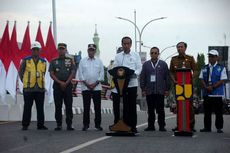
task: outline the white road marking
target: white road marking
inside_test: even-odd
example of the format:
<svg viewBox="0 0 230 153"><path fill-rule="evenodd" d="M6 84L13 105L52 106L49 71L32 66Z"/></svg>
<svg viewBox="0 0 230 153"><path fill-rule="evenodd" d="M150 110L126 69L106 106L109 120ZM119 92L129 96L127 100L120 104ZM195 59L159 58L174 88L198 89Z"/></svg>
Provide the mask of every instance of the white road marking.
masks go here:
<svg viewBox="0 0 230 153"><path fill-rule="evenodd" d="M113 136L104 136L96 139L94 139L92 140L76 146L72 148L65 150L59 153L70 153L81 149L96 143L110 138ZM139 128L147 125L147 121L146 123L141 124L136 127ZM173 116L165 117L165 119L168 119L176 117L174 114Z"/></svg>
<svg viewBox="0 0 230 153"><path fill-rule="evenodd" d="M99 138L98 138L84 143L69 149L61 152L59 153L70 153L81 149L93 144L104 140L112 137L110 136L104 136Z"/></svg>

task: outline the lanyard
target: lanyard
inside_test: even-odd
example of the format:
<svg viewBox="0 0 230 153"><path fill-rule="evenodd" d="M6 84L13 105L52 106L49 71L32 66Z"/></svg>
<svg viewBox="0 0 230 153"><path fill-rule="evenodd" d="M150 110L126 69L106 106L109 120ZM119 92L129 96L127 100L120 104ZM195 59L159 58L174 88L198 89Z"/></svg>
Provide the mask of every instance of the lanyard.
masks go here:
<svg viewBox="0 0 230 153"><path fill-rule="evenodd" d="M152 64L153 69L157 69L156 68L159 62L159 59L158 59L154 67L152 60L151 62L151 66Z"/></svg>
<svg viewBox="0 0 230 153"><path fill-rule="evenodd" d="M209 74L209 82L211 82L212 71L213 71L214 66L212 64L209 68L210 70L208 76Z"/></svg>

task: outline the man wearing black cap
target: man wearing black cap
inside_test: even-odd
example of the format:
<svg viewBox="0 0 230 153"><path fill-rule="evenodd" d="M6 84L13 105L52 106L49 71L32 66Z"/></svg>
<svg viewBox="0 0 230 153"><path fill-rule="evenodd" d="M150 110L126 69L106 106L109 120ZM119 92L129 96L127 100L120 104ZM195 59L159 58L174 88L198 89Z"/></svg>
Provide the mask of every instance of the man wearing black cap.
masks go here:
<svg viewBox="0 0 230 153"><path fill-rule="evenodd" d="M223 106L223 102L222 100L224 93L224 81L227 80L227 76L225 67L217 63L219 55L219 54L217 50L210 50L208 53L209 64L205 65L202 69L199 77L201 81L201 85L203 89L204 100L203 104L204 110L204 128L199 131L202 132L211 132L211 125L212 111L214 111L216 116L216 118L215 125L217 129L217 133L223 133L222 129L223 127L223 114L222 110Z"/></svg>
<svg viewBox="0 0 230 153"><path fill-rule="evenodd" d="M55 117L57 125L58 126L54 129L57 131L62 130L62 109L63 99L64 101L66 112L66 118L67 130L75 130L72 126L72 117L73 119L72 106L73 101L72 94L72 86L71 81L74 77L75 73L75 66L73 60L70 58L65 56L65 55L67 51L67 45L64 43L59 43L58 45L58 49L59 57L51 61L49 69L50 75L51 77L54 81L53 87L54 91L55 113Z"/></svg>
<svg viewBox="0 0 230 153"><path fill-rule="evenodd" d="M88 57L83 58L80 62L79 67L78 75L79 79L82 83L82 88L83 104L84 108L83 121L83 126L82 130L85 131L89 128L90 118L90 105L91 99L92 97L94 103L95 117L95 126L96 130L101 131L104 129L101 126L101 92L102 88L100 82L104 80L104 68L102 62L99 58L95 57L96 49L96 45L94 44L89 44L88 47Z"/></svg>

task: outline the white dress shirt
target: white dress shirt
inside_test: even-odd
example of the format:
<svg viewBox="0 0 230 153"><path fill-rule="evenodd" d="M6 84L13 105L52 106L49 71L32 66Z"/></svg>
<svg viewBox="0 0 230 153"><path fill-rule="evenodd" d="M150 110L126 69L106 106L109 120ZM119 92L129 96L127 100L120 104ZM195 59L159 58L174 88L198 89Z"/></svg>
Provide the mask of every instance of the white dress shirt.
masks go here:
<svg viewBox="0 0 230 153"><path fill-rule="evenodd" d="M80 61L78 72L78 78L80 81L84 81L89 84L95 83L95 82L99 81L103 81L104 79L104 69L102 61L98 58L96 57L92 58L86 57ZM96 90L102 90L101 83L100 83L93 89ZM81 83L82 91L87 90L89 90L85 85L84 83Z"/></svg>
<svg viewBox="0 0 230 153"><path fill-rule="evenodd" d="M138 53L131 51L127 54L123 52L119 53L115 56L114 64L113 66L115 67L120 66L124 66L129 68L135 71L134 74L137 76L135 77L130 79L128 86L129 87L137 87L138 85L138 78L137 78L138 76L141 72L142 67L141 60L141 59ZM115 92L114 90L113 92Z"/></svg>

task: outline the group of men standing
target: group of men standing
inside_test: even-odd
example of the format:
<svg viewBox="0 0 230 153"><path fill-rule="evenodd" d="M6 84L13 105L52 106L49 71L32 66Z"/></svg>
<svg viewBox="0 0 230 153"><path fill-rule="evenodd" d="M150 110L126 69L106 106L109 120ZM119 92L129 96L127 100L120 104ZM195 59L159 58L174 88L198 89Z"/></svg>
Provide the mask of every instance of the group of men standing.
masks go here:
<svg viewBox="0 0 230 153"><path fill-rule="evenodd" d="M35 41L31 46L31 56L24 58L20 66L19 73L20 78L23 82L23 86L24 108L22 122L22 130L28 130L29 125L31 120L31 112L33 101L35 101L37 110L37 130L45 130L49 129L44 125L44 103L45 89L44 85L46 69L46 60L38 56L41 50L41 46L39 42ZM55 109L55 116L57 127L53 130L58 131L62 130L62 109L63 101L65 105L67 130L71 131L75 129L72 125L73 114L72 109L73 98L72 95L72 85L71 81L75 76L76 72L76 68L73 59L67 56L67 45L64 43L58 43L58 50L59 56L50 62L49 70L51 78L54 80L53 86L53 90ZM96 114L95 115L95 128L98 130L103 130L101 126L101 82L104 78L104 68L101 60L95 57L96 49L96 44L88 44L88 57L82 59L79 68L79 73L78 71L79 78L82 83L82 92L84 104L83 127L82 131L86 131L89 127L90 117L89 119L90 103L92 97Z"/></svg>
<svg viewBox="0 0 230 153"><path fill-rule="evenodd" d="M155 131L155 111L158 115L158 119L159 131L166 131L165 125L164 98L169 95L171 83L177 84L177 79L175 73L177 68L190 68L192 71L192 79L198 74L195 61L193 57L185 54L187 46L186 42L178 42L177 47L178 55L173 57L170 64L170 70L164 61L159 59L160 51L158 47L151 47L150 54L151 59L147 61L142 65L140 57L138 53L131 51L132 41L131 37L123 37L121 41L123 51L117 54L114 61L113 67L122 66L127 67L135 72L131 77L124 97L124 102L123 119L126 124L131 127L131 131L137 133L137 115L136 106L138 79L139 78L142 96L146 96L148 111L148 126L144 131ZM49 129L44 124L44 95L45 91L44 84L44 78L46 70L46 61L38 56L41 48L40 42L36 42L31 45L32 56L27 57L22 61L19 72L19 75L23 83L24 109L22 123L22 130L27 130L30 123L31 115L31 108L35 100L37 111L37 130L45 130ZM59 57L51 61L49 68L50 76L54 80L53 87L54 91L55 115L57 126L55 130L62 130L62 104L65 103L67 130L74 130L72 123L73 116L72 107L73 100L72 95L72 87L71 80L75 77L76 69L73 60L66 56L67 49L67 45L63 43L58 43L58 49ZM222 99L224 87L224 82L227 78L226 69L222 66L218 64L218 51L212 50L208 52L209 64L205 65L201 71L199 76L204 94L204 129L199 130L202 132L211 132L211 115L213 108L216 114L216 124L217 132L221 134L223 128ZM88 56L82 59L79 65L78 74L78 78L82 85L82 91L84 111L83 116L83 131L88 130L90 122L90 105L91 99L93 99L95 114L95 128L100 131L104 129L101 126L101 82L104 78L104 68L101 60L95 56L96 48L96 44L88 44ZM120 98L117 90L113 87L112 94L114 117L114 125L120 120ZM192 132L196 131L194 127L195 121L193 108L193 104L191 101L190 110L190 125ZM177 130L177 126L176 128L172 130Z"/></svg>

